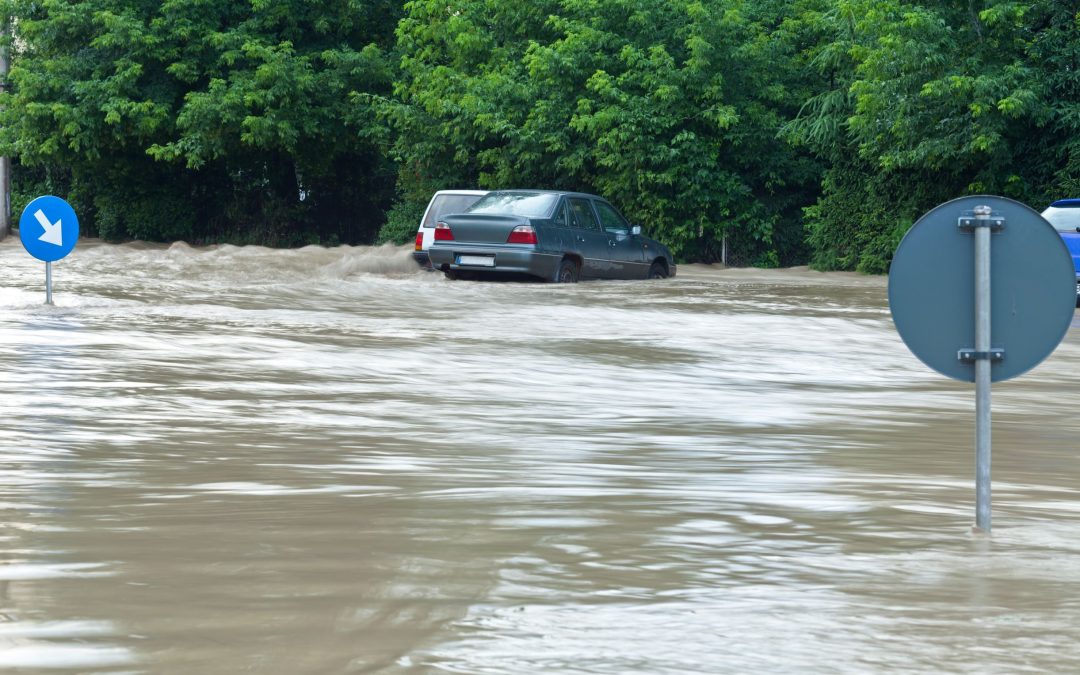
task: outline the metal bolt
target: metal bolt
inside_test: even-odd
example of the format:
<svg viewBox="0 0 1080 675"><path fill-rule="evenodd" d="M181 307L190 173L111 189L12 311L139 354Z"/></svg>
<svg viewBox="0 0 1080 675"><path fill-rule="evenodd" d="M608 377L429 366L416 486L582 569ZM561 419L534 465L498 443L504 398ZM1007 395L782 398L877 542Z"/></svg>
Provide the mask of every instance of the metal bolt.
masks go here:
<svg viewBox="0 0 1080 675"><path fill-rule="evenodd" d="M982 205L974 207L973 212L976 218L982 219L986 219L990 217L992 213L992 207L985 205Z"/></svg>

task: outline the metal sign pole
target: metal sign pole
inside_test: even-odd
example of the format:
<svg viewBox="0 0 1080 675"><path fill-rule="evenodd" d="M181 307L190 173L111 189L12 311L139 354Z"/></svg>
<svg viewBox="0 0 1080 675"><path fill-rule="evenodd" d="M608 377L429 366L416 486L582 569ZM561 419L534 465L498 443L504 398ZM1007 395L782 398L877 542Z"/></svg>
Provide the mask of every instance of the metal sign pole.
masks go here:
<svg viewBox="0 0 1080 675"><path fill-rule="evenodd" d="M51 267L52 263L47 261L46 264L46 289L47 295L45 304L49 305L53 305L52 294L52 269Z"/></svg>
<svg viewBox="0 0 1080 675"><path fill-rule="evenodd" d="M974 229L975 309L975 347L976 425L976 528L986 533L991 531L991 314L991 276L990 272L991 228L988 222L993 210L988 206L978 206L973 209L976 221L981 221Z"/></svg>

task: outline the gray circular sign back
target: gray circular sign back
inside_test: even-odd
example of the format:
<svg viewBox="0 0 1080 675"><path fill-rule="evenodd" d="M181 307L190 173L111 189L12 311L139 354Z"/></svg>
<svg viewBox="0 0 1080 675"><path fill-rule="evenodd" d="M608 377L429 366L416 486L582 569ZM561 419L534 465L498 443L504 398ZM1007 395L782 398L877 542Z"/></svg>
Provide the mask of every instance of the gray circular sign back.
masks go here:
<svg viewBox="0 0 1080 675"><path fill-rule="evenodd" d="M958 350L975 348L974 267L974 233L960 229L958 220L977 206L991 206L994 216L1004 218L1004 227L991 234L991 349L1004 349L1004 359L992 362L991 381L1002 381L1024 373L1041 362L1057 347L1071 324L1076 302L1076 278L1070 253L1056 230L1035 211L1019 202L1000 197L971 196L944 203L921 217L903 239L890 266L888 291L890 308L896 329L910 350L926 365L944 375L963 381L974 381L974 362L958 360Z"/></svg>

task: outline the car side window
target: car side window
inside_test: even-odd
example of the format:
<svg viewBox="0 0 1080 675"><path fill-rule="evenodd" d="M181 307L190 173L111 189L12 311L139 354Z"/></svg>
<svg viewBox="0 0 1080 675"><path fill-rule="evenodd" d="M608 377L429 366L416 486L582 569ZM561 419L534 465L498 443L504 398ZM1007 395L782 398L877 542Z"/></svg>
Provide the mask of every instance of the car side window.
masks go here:
<svg viewBox="0 0 1080 675"><path fill-rule="evenodd" d="M422 227L429 228L434 228L437 221L444 215L461 213L481 198L482 195L464 195L444 194L433 197L425 215Z"/></svg>
<svg viewBox="0 0 1080 675"><path fill-rule="evenodd" d="M568 212L568 208L565 201L557 207L557 208L553 218L553 224L558 227L570 227L570 220Z"/></svg>
<svg viewBox="0 0 1080 675"><path fill-rule="evenodd" d="M1072 208L1048 209L1042 214L1058 232L1063 232L1074 233L1080 231L1076 228L1080 227L1080 208Z"/></svg>
<svg viewBox="0 0 1080 675"><path fill-rule="evenodd" d="M610 205L605 202L598 201L594 201L603 229L607 232L625 234L629 232L629 227L627 223L617 211Z"/></svg>
<svg viewBox="0 0 1080 675"><path fill-rule="evenodd" d="M590 204L588 199L580 198L570 198L569 203L575 227L588 230L597 231L601 229L599 224Z"/></svg>

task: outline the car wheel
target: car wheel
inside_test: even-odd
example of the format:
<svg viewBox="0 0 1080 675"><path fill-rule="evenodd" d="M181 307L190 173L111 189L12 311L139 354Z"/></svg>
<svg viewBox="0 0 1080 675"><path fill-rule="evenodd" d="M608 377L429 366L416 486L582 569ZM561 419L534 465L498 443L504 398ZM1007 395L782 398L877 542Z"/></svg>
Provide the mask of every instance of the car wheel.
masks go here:
<svg viewBox="0 0 1080 675"><path fill-rule="evenodd" d="M661 262L654 262L650 267L647 275L647 279L664 279L668 276L666 267Z"/></svg>
<svg viewBox="0 0 1080 675"><path fill-rule="evenodd" d="M444 270L444 275L447 280L456 280L460 277L457 272L453 270Z"/></svg>
<svg viewBox="0 0 1080 675"><path fill-rule="evenodd" d="M561 261L556 278L556 283L576 283L578 280L578 272L577 265L571 260L565 259Z"/></svg>

